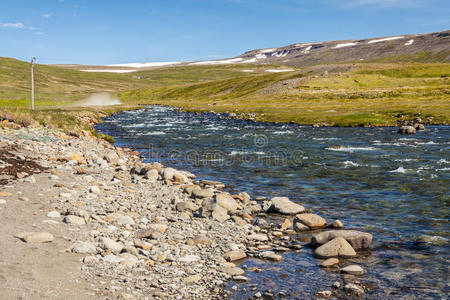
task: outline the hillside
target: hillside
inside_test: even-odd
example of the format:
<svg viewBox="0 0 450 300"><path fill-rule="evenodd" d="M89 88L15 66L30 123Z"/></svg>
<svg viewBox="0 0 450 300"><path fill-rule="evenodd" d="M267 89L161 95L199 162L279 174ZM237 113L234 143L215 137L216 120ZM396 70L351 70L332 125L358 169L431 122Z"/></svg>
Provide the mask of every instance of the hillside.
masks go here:
<svg viewBox="0 0 450 300"><path fill-rule="evenodd" d="M298 43L283 47L264 49L260 49L249 51L239 56L239 62L250 63L273 63L297 66L303 66L328 63L347 62L351 61L356 62L366 61L373 62L420 62L424 63L435 62L450 62L450 31L433 33L373 38L358 40L348 40L308 43Z"/></svg>

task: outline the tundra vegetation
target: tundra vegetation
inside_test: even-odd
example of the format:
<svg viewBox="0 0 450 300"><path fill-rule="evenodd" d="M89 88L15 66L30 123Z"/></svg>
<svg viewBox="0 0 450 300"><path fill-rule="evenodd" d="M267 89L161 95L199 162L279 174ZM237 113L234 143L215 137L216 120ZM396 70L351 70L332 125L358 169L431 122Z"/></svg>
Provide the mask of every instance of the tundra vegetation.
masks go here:
<svg viewBox="0 0 450 300"><path fill-rule="evenodd" d="M38 123L70 130L86 129L81 116L92 114L100 110L108 114L121 110L132 109L152 104L175 106L190 111L211 111L229 113L245 118L273 122L292 122L302 124L317 124L333 126L395 126L399 120L421 118L425 124L448 124L450 117L449 85L450 63L408 62L404 57L396 62L392 58L373 61L327 64L299 67L259 64L201 65L185 65L157 68L128 73L82 72L80 66L65 66L35 65L36 111L29 111L29 88L30 76L29 63L9 58L0 58L0 106L3 118L7 117L19 122ZM121 100L121 105L106 107L75 107L76 103L94 93L107 92ZM287 72L266 72L277 69L291 70Z"/></svg>

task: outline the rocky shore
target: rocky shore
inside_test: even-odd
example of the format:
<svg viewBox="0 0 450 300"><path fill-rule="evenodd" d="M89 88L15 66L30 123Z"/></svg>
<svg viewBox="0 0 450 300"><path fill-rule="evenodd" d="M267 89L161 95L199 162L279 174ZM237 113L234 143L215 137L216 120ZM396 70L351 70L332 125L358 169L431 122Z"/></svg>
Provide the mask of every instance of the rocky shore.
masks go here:
<svg viewBox="0 0 450 300"><path fill-rule="evenodd" d="M338 268L343 275L343 281L316 292L319 298L339 297L343 295L363 296L365 291L358 278L365 270L347 260L370 247L373 235L355 230L344 230L344 225L338 220L327 220L285 197L266 198L262 197L253 198L246 193L230 194L222 183L208 180L197 180L194 174L164 166L159 163L142 163L138 152L124 148L117 148L87 132L71 135L55 129L9 126L5 124L0 130L0 227L1 261L0 278L3 282L0 292L7 292L14 297L36 297L94 299L100 298L115 299L223 299L231 296L239 283L250 281L245 272L260 272L264 270L245 270L237 266L248 256L275 262L283 260L283 252L300 250L306 246L314 249L318 268ZM286 293L277 295L257 291L252 298L290 297ZM268 215L276 215L282 222L268 222ZM229 290L225 290L225 284L231 281L237 283Z"/></svg>

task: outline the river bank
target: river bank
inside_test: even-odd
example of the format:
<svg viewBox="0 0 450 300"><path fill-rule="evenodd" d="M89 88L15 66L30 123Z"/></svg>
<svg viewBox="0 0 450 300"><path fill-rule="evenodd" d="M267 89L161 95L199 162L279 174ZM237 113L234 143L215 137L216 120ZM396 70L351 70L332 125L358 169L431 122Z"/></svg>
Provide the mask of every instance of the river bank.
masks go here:
<svg viewBox="0 0 450 300"><path fill-rule="evenodd" d="M223 298L233 293L239 282L247 282L246 272L260 272L237 267L242 259L248 256L270 261L283 261L282 252L299 250L307 244L308 238L302 242L290 238L296 229L307 230L326 227L326 220L316 215L307 213L307 209L284 198L254 200L246 193L231 195L224 191L224 184L212 181L195 181L195 176L189 172L165 168L159 163L143 164L135 152L125 148L117 148L86 133L78 137L68 135L59 130L27 127L11 129L6 126L0 131L2 154L2 188L1 192L2 238L2 257L8 257L1 275L6 282L1 288L13 295L60 297L70 297L81 293L82 298L110 297L115 298L144 298L150 295L163 298ZM264 211L272 211L287 215L282 226L253 217ZM356 246L353 234L351 244L341 240L350 252L359 247L367 248L369 244ZM78 284L72 286L65 281L67 271ZM341 291L327 286L323 296ZM361 293L361 289L350 285L346 291ZM224 289L229 279L237 282L228 290ZM255 296L262 296L265 291L255 291ZM279 297L290 295L279 290ZM31 259L21 260L22 255ZM20 279L25 276L25 280L19 284ZM341 224L328 221L336 226Z"/></svg>

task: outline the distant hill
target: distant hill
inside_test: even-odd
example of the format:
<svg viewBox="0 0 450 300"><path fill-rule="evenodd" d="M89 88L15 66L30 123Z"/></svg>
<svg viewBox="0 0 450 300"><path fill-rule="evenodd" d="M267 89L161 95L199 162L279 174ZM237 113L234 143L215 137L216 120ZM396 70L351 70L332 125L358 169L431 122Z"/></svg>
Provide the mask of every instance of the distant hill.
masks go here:
<svg viewBox="0 0 450 300"><path fill-rule="evenodd" d="M249 51L237 57L234 61L240 63L264 63L300 66L329 63L348 62L352 61L357 62L367 61L374 62L450 62L450 30L446 31L426 34L405 35L354 40L347 40L309 43L298 43L287 46L267 49L258 49Z"/></svg>

